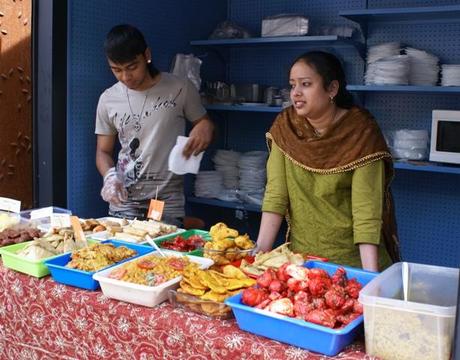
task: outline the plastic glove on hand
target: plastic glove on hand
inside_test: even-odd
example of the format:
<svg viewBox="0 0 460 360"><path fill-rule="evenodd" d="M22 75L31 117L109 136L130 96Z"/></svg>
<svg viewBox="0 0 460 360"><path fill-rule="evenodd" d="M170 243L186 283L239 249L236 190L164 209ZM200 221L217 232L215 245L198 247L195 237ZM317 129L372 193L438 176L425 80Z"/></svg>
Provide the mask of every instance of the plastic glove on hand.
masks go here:
<svg viewBox="0 0 460 360"><path fill-rule="evenodd" d="M111 204L119 205L123 202L127 200L128 196L127 190L125 189L121 175L116 171L115 167L111 167L104 176L104 183L101 191L101 195L103 199Z"/></svg>

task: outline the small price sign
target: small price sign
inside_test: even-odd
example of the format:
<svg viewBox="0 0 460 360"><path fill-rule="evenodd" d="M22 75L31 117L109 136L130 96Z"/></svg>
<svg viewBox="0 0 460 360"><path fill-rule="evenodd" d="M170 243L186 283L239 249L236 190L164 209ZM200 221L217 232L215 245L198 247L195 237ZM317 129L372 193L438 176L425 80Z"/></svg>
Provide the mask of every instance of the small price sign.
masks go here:
<svg viewBox="0 0 460 360"><path fill-rule="evenodd" d="M21 205L21 201L4 197L0 197L0 210L3 210L9 212L19 213L20 211Z"/></svg>
<svg viewBox="0 0 460 360"><path fill-rule="evenodd" d="M43 218L50 217L53 215L53 207L51 206L49 207L47 207L31 211L30 216L31 220Z"/></svg>
<svg viewBox="0 0 460 360"><path fill-rule="evenodd" d="M52 214L51 219L51 227L60 228L64 228L71 227L71 223L70 216L69 214Z"/></svg>
<svg viewBox="0 0 460 360"><path fill-rule="evenodd" d="M163 212L165 203L166 202L154 199L151 199L150 202L149 209L147 214L147 218L154 219L152 220L160 221L162 217Z"/></svg>

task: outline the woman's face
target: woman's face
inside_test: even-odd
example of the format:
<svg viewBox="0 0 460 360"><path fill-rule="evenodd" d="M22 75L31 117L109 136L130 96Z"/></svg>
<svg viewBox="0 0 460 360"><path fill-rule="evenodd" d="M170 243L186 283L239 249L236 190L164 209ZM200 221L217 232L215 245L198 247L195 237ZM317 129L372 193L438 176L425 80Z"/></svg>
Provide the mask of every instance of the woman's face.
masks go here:
<svg viewBox="0 0 460 360"><path fill-rule="evenodd" d="M122 64L116 63L108 59L108 62L113 73L116 78L130 89L139 91L146 90L148 84L150 79L150 74L147 65L147 61L145 55L141 54L136 56L133 60Z"/></svg>
<svg viewBox="0 0 460 360"><path fill-rule="evenodd" d="M336 91L331 90L327 92L324 88L323 81L321 77L314 68L302 61L299 61L294 64L291 69L289 82L291 87L290 96L293 105L298 115L310 118L316 118L321 116L328 109L332 106L330 98L336 96Z"/></svg>

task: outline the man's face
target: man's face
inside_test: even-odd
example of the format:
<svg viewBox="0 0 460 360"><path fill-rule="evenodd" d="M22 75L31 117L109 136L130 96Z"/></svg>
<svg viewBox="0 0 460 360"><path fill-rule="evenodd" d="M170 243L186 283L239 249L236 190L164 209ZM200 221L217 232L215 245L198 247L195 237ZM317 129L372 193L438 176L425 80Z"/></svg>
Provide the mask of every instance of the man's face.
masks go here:
<svg viewBox="0 0 460 360"><path fill-rule="evenodd" d="M113 62L112 60L108 59L109 65L113 73L116 78L130 89L135 90L145 90L146 85L150 77L150 74L147 65L147 60L144 54L139 54L132 60L122 64Z"/></svg>

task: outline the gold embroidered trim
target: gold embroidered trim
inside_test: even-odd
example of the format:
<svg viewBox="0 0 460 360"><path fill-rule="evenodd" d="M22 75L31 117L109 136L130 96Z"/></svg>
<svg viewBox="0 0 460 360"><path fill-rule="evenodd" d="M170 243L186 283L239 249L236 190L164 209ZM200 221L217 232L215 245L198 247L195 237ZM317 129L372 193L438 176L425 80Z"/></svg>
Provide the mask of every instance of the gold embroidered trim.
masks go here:
<svg viewBox="0 0 460 360"><path fill-rule="evenodd" d="M273 139L271 134L267 131L266 136L267 145L270 150L270 145L268 141L271 141L275 143L286 158L296 165L306 170L316 173L325 175L334 174L356 169L363 166L367 165L372 162L385 158L391 158L391 155L387 152L383 151L368 155L362 158L356 160L348 164L338 167L330 169L321 169L313 168L306 166L294 159L289 155L285 151L279 147Z"/></svg>

